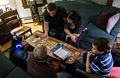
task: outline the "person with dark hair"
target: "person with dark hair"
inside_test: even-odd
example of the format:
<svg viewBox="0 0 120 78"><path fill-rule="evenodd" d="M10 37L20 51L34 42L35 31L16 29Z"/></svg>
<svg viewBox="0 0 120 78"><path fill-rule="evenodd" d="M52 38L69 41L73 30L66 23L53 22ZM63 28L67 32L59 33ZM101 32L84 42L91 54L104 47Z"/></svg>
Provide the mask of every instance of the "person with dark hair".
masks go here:
<svg viewBox="0 0 120 78"><path fill-rule="evenodd" d="M81 17L78 13L72 10L68 12L67 18L67 22L64 27L64 30L67 35L66 37L66 41L71 44L75 46L75 43L77 43L77 39L83 32L84 31L88 30L87 29L85 26L85 25L82 18Z"/></svg>
<svg viewBox="0 0 120 78"><path fill-rule="evenodd" d="M56 6L56 4L54 3L49 3L47 6L47 7L43 14L44 24L44 28L43 26L44 30L44 33L46 34L44 34L47 39L48 36L49 35L58 39L63 40L64 27L66 19L66 15L67 15L65 8L64 8L60 6Z"/></svg>
<svg viewBox="0 0 120 78"><path fill-rule="evenodd" d="M87 53L86 66L86 72L96 74L102 77L106 77L109 73L111 70L113 66L113 60L110 47L109 41L105 38L98 38L100 39L95 39L92 44L92 51L91 51ZM94 58L93 57L91 61L90 59L93 54Z"/></svg>

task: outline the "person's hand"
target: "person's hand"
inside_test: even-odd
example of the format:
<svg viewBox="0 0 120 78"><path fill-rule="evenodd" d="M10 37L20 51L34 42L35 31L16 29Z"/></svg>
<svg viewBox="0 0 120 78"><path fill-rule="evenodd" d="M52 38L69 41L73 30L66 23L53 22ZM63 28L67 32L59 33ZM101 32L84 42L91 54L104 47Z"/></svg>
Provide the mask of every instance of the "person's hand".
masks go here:
<svg viewBox="0 0 120 78"><path fill-rule="evenodd" d="M48 38L48 33L44 33L44 36L47 40Z"/></svg>
<svg viewBox="0 0 120 78"><path fill-rule="evenodd" d="M65 43L62 45L66 47L69 48L72 46L70 44Z"/></svg>
<svg viewBox="0 0 120 78"><path fill-rule="evenodd" d="M87 54L87 57L89 57L93 54L92 53L90 50Z"/></svg>
<svg viewBox="0 0 120 78"><path fill-rule="evenodd" d="M72 34L71 36L70 36L72 41L74 42L78 41L76 39L77 37L76 36Z"/></svg>
<svg viewBox="0 0 120 78"><path fill-rule="evenodd" d="M80 34L74 33L73 35L77 37L81 35Z"/></svg>
<svg viewBox="0 0 120 78"><path fill-rule="evenodd" d="M27 45L27 42L24 40L21 42L23 46Z"/></svg>

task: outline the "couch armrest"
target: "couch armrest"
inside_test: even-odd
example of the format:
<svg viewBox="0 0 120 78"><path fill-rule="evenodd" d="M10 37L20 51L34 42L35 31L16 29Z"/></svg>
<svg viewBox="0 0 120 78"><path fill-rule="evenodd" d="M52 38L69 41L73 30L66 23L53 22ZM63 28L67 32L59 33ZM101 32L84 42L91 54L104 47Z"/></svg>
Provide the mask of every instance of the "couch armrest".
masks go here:
<svg viewBox="0 0 120 78"><path fill-rule="evenodd" d="M85 78L100 78L98 76L90 74L80 69L76 69L76 73L80 76L81 76Z"/></svg>
<svg viewBox="0 0 120 78"><path fill-rule="evenodd" d="M3 78L10 72L15 68L15 66L4 54L0 53L0 78Z"/></svg>
<svg viewBox="0 0 120 78"><path fill-rule="evenodd" d="M28 75L28 73L21 69L22 68L16 67L15 69L8 74L5 78L32 78L32 77Z"/></svg>

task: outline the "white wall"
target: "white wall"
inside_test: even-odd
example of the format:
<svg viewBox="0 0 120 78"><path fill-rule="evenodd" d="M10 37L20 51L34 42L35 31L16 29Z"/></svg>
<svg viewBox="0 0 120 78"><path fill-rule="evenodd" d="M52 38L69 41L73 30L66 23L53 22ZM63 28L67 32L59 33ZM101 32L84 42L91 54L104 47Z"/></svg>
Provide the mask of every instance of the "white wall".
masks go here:
<svg viewBox="0 0 120 78"><path fill-rule="evenodd" d="M120 8L120 0L113 0L113 5L111 5L119 8Z"/></svg>
<svg viewBox="0 0 120 78"><path fill-rule="evenodd" d="M15 0L16 2L18 12L20 16L20 18L26 17L30 17L31 15L30 8L28 8L24 9L22 5L22 1L20 0Z"/></svg>
<svg viewBox="0 0 120 78"><path fill-rule="evenodd" d="M12 9L17 9L16 1L14 0L9 0L9 4Z"/></svg>
<svg viewBox="0 0 120 78"><path fill-rule="evenodd" d="M31 15L30 8L28 8L24 9L22 5L22 1L20 0L13 0L13 2L15 1L16 2L16 6L18 11L21 18L26 17L32 16ZM49 4L49 2L54 2L54 0L47 0ZM12 1L12 0L11 0L11 1Z"/></svg>

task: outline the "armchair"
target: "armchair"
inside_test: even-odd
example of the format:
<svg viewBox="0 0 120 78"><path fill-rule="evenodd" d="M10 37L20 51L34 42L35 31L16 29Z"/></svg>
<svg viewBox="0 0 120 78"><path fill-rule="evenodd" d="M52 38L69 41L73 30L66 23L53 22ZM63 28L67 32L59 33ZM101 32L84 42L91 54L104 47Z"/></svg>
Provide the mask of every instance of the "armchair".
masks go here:
<svg viewBox="0 0 120 78"><path fill-rule="evenodd" d="M29 30L32 35L31 27L30 29L30 27L22 26L22 22L17 11L18 10L12 10L7 12L6 12L0 15L0 17L2 21L2 22L6 29L7 29L11 32L12 36L15 32L17 35L24 35L25 37L25 32L26 34Z"/></svg>
<svg viewBox="0 0 120 78"><path fill-rule="evenodd" d="M9 30L15 29L14 28L19 26L23 24L22 23L18 14L17 10L12 10L7 12L6 12L0 15L0 17L2 21L3 24L7 26Z"/></svg>

